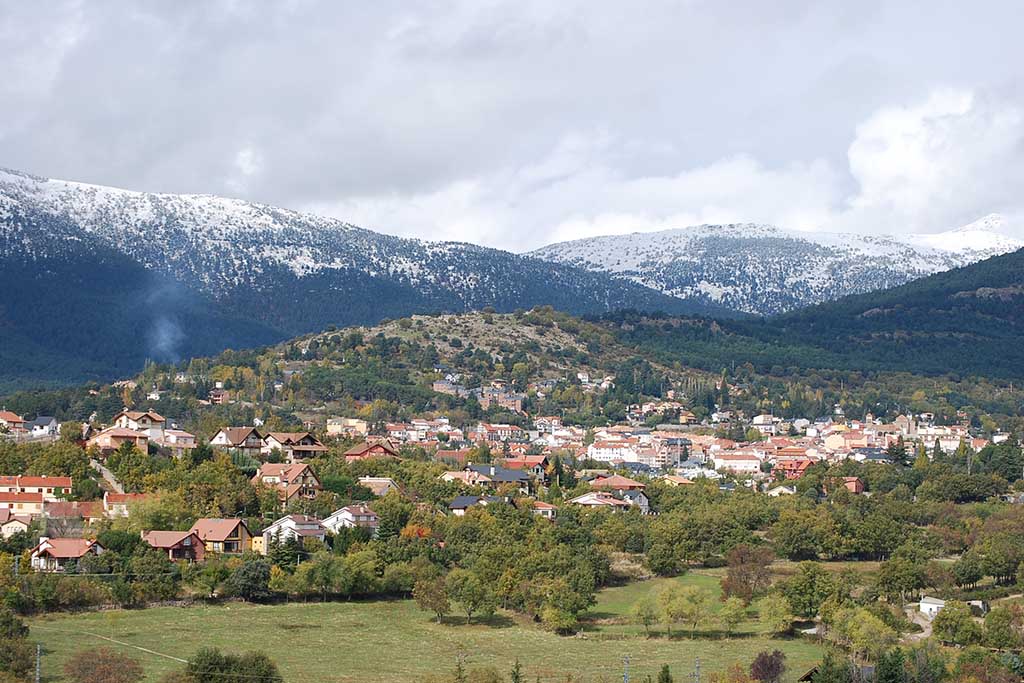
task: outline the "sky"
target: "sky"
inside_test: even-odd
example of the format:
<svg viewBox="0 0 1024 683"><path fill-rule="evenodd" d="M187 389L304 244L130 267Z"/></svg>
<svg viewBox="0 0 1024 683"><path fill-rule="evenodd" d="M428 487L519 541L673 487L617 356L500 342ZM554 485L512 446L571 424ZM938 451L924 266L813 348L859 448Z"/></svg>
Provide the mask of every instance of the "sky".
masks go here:
<svg viewBox="0 0 1024 683"><path fill-rule="evenodd" d="M1018 237L1024 222L1024 6L1019 0L965 2L844 0L617 2L598 0L275 2L39 2L0 0L0 165L44 176L151 191L219 194L333 216L383 233L470 242L521 252L566 239L722 222L758 222L799 230L896 234L948 230L994 212L1005 214Z"/></svg>

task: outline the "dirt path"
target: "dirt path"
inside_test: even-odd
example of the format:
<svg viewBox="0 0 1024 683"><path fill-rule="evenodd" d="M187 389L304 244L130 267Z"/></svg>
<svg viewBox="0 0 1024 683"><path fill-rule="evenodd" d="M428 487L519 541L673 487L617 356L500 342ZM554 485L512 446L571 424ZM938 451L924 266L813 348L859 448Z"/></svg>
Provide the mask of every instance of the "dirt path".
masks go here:
<svg viewBox="0 0 1024 683"><path fill-rule="evenodd" d="M906 639L909 641L918 641L926 639L930 637L932 632L932 622L916 609L916 603L912 603L904 607L905 614L912 622L922 627L922 632L907 634Z"/></svg>

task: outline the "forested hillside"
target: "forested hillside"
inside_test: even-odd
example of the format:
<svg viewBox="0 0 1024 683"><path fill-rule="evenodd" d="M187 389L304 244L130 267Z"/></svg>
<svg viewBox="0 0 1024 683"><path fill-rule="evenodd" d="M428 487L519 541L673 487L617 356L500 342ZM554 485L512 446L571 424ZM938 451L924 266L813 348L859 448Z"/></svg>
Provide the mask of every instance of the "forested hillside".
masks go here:
<svg viewBox="0 0 1024 683"><path fill-rule="evenodd" d="M1024 346L1020 343L1024 318L1024 251L1018 251L880 292L853 296L765 320L711 321L628 314L605 315L604 320L618 329L620 338L666 357L702 368L713 369L750 363L756 370L777 375L808 369L858 372L897 371L930 375L972 375L1018 381L1024 378Z"/></svg>

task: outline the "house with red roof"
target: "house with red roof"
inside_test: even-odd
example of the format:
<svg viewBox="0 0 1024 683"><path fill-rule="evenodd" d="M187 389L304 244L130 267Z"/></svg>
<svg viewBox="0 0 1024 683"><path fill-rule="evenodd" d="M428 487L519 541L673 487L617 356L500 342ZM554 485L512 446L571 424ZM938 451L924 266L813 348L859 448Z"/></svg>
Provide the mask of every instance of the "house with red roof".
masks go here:
<svg viewBox="0 0 1024 683"><path fill-rule="evenodd" d="M112 426L101 431L89 438L86 443L86 448L95 448L104 454L108 454L126 444L130 444L143 453L148 452L149 437L147 433L136 431L122 427Z"/></svg>
<svg viewBox="0 0 1024 683"><path fill-rule="evenodd" d="M31 552L31 565L35 570L43 572L60 572L77 567L79 561L88 554L99 555L106 551L97 541L83 538L50 538L45 536L40 538L40 543Z"/></svg>
<svg viewBox="0 0 1024 683"><path fill-rule="evenodd" d="M275 450L282 454L286 461L291 462L312 457L327 451L327 447L323 444L310 432L269 432L263 439L263 444L261 452L264 457L271 455Z"/></svg>
<svg viewBox="0 0 1024 683"><path fill-rule="evenodd" d="M27 515L17 515L13 513L8 509L0 509L0 538L5 539L9 539L15 534L25 532L27 533L32 523L32 518Z"/></svg>
<svg viewBox="0 0 1024 683"><path fill-rule="evenodd" d="M0 509L10 510L12 514L24 515L32 517L40 516L44 513L45 505L45 499L43 494L39 493L22 493L0 492Z"/></svg>
<svg viewBox="0 0 1024 683"><path fill-rule="evenodd" d="M365 441L352 447L345 451L344 456L347 462L354 462L362 460L377 458L398 458L399 454L397 448L387 439L376 439Z"/></svg>
<svg viewBox="0 0 1024 683"><path fill-rule="evenodd" d="M140 532L142 539L153 548L166 552L169 559L173 561L200 562L205 558L205 545L198 535L191 531L174 531L153 530Z"/></svg>
<svg viewBox="0 0 1024 683"><path fill-rule="evenodd" d="M156 441L163 437L166 420L163 416L152 410L140 411L133 411L126 408L112 418L111 422L113 426L145 433L149 439Z"/></svg>
<svg viewBox="0 0 1024 683"><path fill-rule="evenodd" d="M798 479L803 476L806 472L816 461L809 458L795 458L777 462L773 469L774 473L783 475L785 479Z"/></svg>
<svg viewBox="0 0 1024 683"><path fill-rule="evenodd" d="M300 498L313 499L322 489L321 482L310 465L306 463L264 463L258 470L251 480L254 485L262 485L277 490L282 506L286 506L291 502Z"/></svg>
<svg viewBox="0 0 1024 683"><path fill-rule="evenodd" d="M554 520L557 515L557 506L544 502L545 501L534 500L531 504L531 509L534 514L545 519Z"/></svg>
<svg viewBox="0 0 1024 683"><path fill-rule="evenodd" d="M605 476L600 476L590 481L591 488L598 489L605 489L618 491L633 490L642 490L646 488L645 484L617 474Z"/></svg>
<svg viewBox="0 0 1024 683"><path fill-rule="evenodd" d="M41 493L46 501L54 501L62 499L70 494L73 482L71 477L60 477L16 475L17 476L0 476L0 493Z"/></svg>
<svg viewBox="0 0 1024 683"><path fill-rule="evenodd" d="M248 550L252 547L252 535L243 519L235 518L203 518L196 521L190 531L195 532L204 543L206 552L230 554L239 554Z"/></svg>
<svg viewBox="0 0 1024 683"><path fill-rule="evenodd" d="M20 416L13 412L6 410L0 410L0 431L5 431L16 432L24 430L25 420Z"/></svg>
<svg viewBox="0 0 1024 683"><path fill-rule="evenodd" d="M141 493L125 493L105 492L103 499L103 510L105 515L110 518L119 517L129 517L129 505L147 499L150 495Z"/></svg>

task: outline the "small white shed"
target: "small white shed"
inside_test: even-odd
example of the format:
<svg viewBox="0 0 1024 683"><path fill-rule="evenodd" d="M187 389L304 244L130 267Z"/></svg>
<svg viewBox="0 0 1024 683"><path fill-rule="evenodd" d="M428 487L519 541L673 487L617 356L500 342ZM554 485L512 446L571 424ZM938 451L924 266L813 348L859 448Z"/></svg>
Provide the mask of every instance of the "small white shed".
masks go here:
<svg viewBox="0 0 1024 683"><path fill-rule="evenodd" d="M920 601L919 606L919 610L924 616L930 620L934 619L937 614L945 605L945 601L937 598L925 596Z"/></svg>

